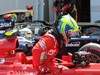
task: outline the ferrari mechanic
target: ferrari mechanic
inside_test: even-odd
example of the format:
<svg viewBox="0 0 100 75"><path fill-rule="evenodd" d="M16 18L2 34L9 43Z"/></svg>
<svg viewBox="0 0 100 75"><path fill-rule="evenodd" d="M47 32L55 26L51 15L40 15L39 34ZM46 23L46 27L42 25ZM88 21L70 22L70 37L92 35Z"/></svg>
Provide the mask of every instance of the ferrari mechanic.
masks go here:
<svg viewBox="0 0 100 75"><path fill-rule="evenodd" d="M57 56L60 58L63 52L65 45L68 44L68 43L70 39L70 37L79 32L79 27L74 19L68 14L67 15L63 15L55 24L56 27L55 28L50 30L45 33L35 45L32 49L33 62L33 66L35 70L40 70L40 72L43 71L43 72L48 71L53 71L52 64L53 66L53 59Z"/></svg>

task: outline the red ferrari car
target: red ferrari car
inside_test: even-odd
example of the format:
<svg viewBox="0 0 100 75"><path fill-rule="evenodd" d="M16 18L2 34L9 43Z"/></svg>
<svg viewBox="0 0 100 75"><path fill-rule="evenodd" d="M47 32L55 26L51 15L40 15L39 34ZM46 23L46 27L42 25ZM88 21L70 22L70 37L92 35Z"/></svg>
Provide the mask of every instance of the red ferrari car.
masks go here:
<svg viewBox="0 0 100 75"><path fill-rule="evenodd" d="M98 75L100 75L100 64L98 63L86 63L89 65L81 66L76 66L81 63L75 63L73 65L72 60L72 57L67 56L63 56L63 59L62 60L58 59L56 60L60 60L62 62L61 64L63 65L56 65L58 63L54 62L55 65L53 65L52 68L56 68L52 70L54 71L48 72L43 73L38 71L39 70L35 71L32 63L32 56L27 56L22 52L15 53L16 47L17 38L16 40L15 37L11 37L13 38L8 39L10 38L5 38L1 40L0 41L0 46L1 44L0 49L0 75L95 75L93 74ZM79 59L74 59L77 61L81 58L78 58ZM78 57L74 57L76 58ZM75 67L74 65L75 64Z"/></svg>
<svg viewBox="0 0 100 75"><path fill-rule="evenodd" d="M16 44L18 44L18 40L17 40L16 36L11 35L14 33L10 32L4 32L4 35L0 35L0 75L100 75L100 64L98 63L89 63L88 58L89 53L85 53L77 52L73 56L67 55L69 56L65 55L67 56L62 56L62 59L58 59L56 58L53 60L57 60L61 61L61 65L58 65L58 62L54 61L53 64L55 65L51 65L51 66L53 70L51 71L34 70L34 68L32 62L32 57L34 56L27 56L22 52L18 52L16 53L15 51L18 45Z"/></svg>
<svg viewBox="0 0 100 75"><path fill-rule="evenodd" d="M74 57L75 59L72 58L72 56L63 56L62 59L63 60L55 58L56 60L60 60L61 61L61 65L57 65L58 63L54 61L54 65L50 66L54 69L50 72L41 72L37 70L38 71L34 70L34 68L32 62L32 56L26 56L23 52L19 52L15 53L16 48L16 44L17 40L16 37L12 37L10 38L4 38L1 40L0 41L0 46L1 44L0 49L0 75L95 75L93 74L98 75L100 75L100 64L98 63L90 63L90 64L86 61L88 61L88 57L87 59L82 58L78 55L74 55ZM85 65L80 63L84 60L86 63ZM81 62L80 59L83 59ZM73 62L74 59L74 64ZM84 57L83 55L82 57Z"/></svg>
<svg viewBox="0 0 100 75"><path fill-rule="evenodd" d="M63 59L60 61L62 61L62 65L58 66L56 62L55 63L54 61L55 65L51 67L55 68L53 71L49 72L44 72L44 73L37 71L35 71L33 66L32 63L32 57L30 56L26 56L22 53L19 53L13 58L10 59L13 61L9 61L13 63L5 64L0 64L0 75L100 75L100 64L98 63L90 63L89 65L82 67L77 67L73 66L73 65L70 60L68 56L63 56Z"/></svg>

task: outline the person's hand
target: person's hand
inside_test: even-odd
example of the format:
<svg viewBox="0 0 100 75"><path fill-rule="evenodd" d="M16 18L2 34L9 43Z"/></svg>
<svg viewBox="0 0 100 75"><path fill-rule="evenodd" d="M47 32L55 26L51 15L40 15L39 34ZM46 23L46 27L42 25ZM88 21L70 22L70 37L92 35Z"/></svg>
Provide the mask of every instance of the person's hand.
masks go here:
<svg viewBox="0 0 100 75"><path fill-rule="evenodd" d="M40 66L39 68L39 72L44 74L45 73L50 73L50 69L49 68L44 66Z"/></svg>

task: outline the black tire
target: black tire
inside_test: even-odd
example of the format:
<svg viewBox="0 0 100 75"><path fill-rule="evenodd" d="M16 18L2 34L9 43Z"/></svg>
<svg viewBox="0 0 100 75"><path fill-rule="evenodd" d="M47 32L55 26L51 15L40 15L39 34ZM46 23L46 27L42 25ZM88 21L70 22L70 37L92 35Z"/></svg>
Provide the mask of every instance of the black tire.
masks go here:
<svg viewBox="0 0 100 75"><path fill-rule="evenodd" d="M85 45L80 48L79 51L86 51L91 53L92 54L88 57L90 62L95 63L100 62L100 45L95 43L89 43Z"/></svg>

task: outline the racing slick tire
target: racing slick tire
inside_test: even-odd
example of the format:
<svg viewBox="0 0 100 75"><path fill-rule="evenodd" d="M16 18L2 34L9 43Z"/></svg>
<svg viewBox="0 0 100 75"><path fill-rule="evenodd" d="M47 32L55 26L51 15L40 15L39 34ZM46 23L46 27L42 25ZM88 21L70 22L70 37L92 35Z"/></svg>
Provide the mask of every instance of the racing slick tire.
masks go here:
<svg viewBox="0 0 100 75"><path fill-rule="evenodd" d="M92 63L100 63L100 45L96 43L89 43L85 45L80 48L79 51L86 51L91 53L89 57L88 56L88 60Z"/></svg>

